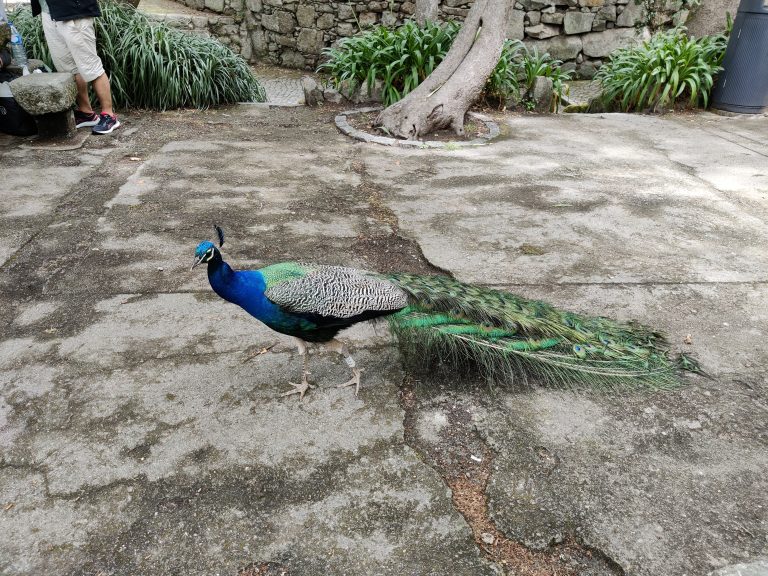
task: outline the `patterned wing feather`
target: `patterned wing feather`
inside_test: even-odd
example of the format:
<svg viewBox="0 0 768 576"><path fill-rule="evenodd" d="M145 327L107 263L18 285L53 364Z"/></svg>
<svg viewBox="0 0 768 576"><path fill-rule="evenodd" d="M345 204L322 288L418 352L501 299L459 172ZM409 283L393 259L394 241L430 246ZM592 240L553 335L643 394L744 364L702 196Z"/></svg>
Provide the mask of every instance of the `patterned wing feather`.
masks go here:
<svg viewBox="0 0 768 576"><path fill-rule="evenodd" d="M268 287L265 293L270 300L289 312L300 314L308 314L336 318L351 318L371 312L397 311L408 305L408 295L404 290L386 278L367 272L345 267L303 265L304 275L284 280Z"/></svg>

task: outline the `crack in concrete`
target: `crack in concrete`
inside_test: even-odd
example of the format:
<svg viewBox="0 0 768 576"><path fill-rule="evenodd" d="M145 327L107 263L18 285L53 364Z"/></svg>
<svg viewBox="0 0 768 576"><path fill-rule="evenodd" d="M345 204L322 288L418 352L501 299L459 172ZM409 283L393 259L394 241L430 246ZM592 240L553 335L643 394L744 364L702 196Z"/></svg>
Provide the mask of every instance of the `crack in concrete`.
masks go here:
<svg viewBox="0 0 768 576"><path fill-rule="evenodd" d="M618 563L601 551L585 544L572 534L567 535L562 542L554 542L544 551L533 550L505 535L498 527L490 515L486 490L492 471L495 454L488 444L473 427L469 413L458 401L445 407L449 422L441 434L440 445L430 444L417 435L417 420L422 410L416 395L413 380L407 375L400 388L400 403L404 413L404 440L425 463L436 471L451 491L453 507L464 517L472 532L475 543L485 558L501 568L505 574L520 576L568 576L596 570L600 575L625 576L625 572Z"/></svg>

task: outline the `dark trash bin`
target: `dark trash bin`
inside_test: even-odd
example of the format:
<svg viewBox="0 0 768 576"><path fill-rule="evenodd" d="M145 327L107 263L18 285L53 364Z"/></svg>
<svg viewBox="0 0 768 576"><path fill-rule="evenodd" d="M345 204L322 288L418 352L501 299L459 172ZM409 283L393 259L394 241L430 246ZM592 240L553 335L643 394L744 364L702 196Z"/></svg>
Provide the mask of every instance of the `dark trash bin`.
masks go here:
<svg viewBox="0 0 768 576"><path fill-rule="evenodd" d="M720 73L713 90L712 107L722 110L740 113L760 113L768 111L768 7L767 0L741 0L722 64L723 69Z"/></svg>

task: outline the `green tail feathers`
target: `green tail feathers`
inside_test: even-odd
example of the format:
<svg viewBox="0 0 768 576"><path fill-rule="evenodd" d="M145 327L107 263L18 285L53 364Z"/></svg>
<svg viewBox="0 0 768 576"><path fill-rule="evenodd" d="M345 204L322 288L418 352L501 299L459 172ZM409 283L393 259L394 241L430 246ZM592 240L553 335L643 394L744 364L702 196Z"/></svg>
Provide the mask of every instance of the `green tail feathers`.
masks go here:
<svg viewBox="0 0 768 576"><path fill-rule="evenodd" d="M483 375L495 381L534 381L564 388L585 388L610 390L645 389L671 389L680 385L679 373L684 370L700 372L697 363L687 356L671 357L666 342L660 334L637 324L624 324L604 318L586 317L558 310L542 302L526 300L509 293L459 282L449 277L396 274L387 277L411 295L411 304L388 318L407 358L413 362L430 362L437 357L442 364L459 367L466 365L477 366Z"/></svg>

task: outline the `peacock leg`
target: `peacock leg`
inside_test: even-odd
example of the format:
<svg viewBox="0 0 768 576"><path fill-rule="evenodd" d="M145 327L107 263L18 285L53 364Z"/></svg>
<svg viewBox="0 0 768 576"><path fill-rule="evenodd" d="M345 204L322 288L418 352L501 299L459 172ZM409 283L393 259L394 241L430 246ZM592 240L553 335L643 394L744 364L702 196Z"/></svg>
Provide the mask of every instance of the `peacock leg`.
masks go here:
<svg viewBox="0 0 768 576"><path fill-rule="evenodd" d="M352 370L353 377L348 381L337 386L337 389L354 385L355 387L355 395L357 396L359 392L361 374L365 370L356 368L356 364L345 345L340 341L336 339L333 339L325 345L328 350L335 352L343 356L347 364Z"/></svg>
<svg viewBox="0 0 768 576"><path fill-rule="evenodd" d="M296 384L292 382L288 382L294 389L288 392L281 394L281 397L291 396L289 395L299 394L301 401L308 389L316 387L308 382L307 377L310 373L308 370L308 352L306 343L301 339L294 337L295 342L296 342L299 355L303 357L302 379L300 383Z"/></svg>

